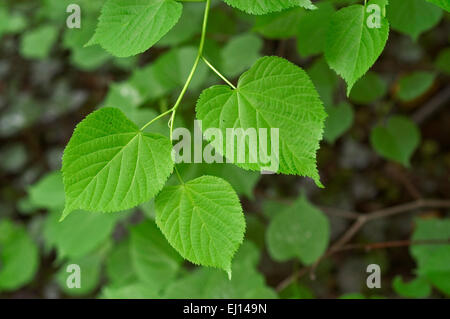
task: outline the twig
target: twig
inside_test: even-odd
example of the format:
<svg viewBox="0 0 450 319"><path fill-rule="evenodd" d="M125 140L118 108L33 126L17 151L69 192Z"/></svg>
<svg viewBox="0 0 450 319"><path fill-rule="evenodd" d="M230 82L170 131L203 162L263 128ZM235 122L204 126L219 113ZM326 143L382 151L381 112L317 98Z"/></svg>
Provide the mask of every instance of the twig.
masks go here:
<svg viewBox="0 0 450 319"><path fill-rule="evenodd" d="M417 111L412 117L412 118L416 123L421 124L442 106L446 105L446 102L450 101L450 86L446 86L443 90L436 95L426 104Z"/></svg>
<svg viewBox="0 0 450 319"><path fill-rule="evenodd" d="M356 219L350 228L324 253L313 265L303 268L296 272L295 272L278 284L277 291L283 290L285 287L305 274L309 271L311 279L315 280L315 272L321 261L339 251L353 249L356 247L360 247L360 245L347 245L347 244L367 222L377 219L389 217L399 214L409 212L412 210L428 207L429 208L450 208L450 200L428 199L419 199L419 200L409 203L394 206L387 208L374 211L370 213L364 214L351 213L351 216L358 214L357 218L350 217ZM407 243L411 244L411 241L398 241L382 244L373 244L372 249L377 248L399 247L407 245ZM350 214L345 215L350 216Z"/></svg>

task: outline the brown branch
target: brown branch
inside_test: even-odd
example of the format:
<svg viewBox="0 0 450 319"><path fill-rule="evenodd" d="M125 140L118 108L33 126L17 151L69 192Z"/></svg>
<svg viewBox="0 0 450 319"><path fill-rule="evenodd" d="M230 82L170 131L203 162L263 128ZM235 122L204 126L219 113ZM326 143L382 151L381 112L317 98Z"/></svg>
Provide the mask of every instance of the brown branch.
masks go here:
<svg viewBox="0 0 450 319"><path fill-rule="evenodd" d="M426 104L419 109L412 117L416 123L421 124L441 107L447 105L450 98L450 86L447 86L440 92L436 95Z"/></svg>
<svg viewBox="0 0 450 319"><path fill-rule="evenodd" d="M296 272L295 272L278 284L277 291L281 291L291 283L304 275L309 271L311 279L315 280L315 272L321 261L337 252L345 250L353 249L356 247L360 247L360 245L347 245L347 244L367 222L377 219L389 217L399 214L409 212L412 210L428 207L429 208L450 208L450 200L428 199L419 199L419 200L409 203L398 205L383 209L378 210L365 214L351 213L351 216L357 215L358 216L353 224L317 261L313 265L303 268ZM399 247L411 244L411 241L398 241L394 242L388 242L391 244L383 243L385 244L377 243L373 244L372 249L378 248L377 244L382 246L378 247L380 248Z"/></svg>

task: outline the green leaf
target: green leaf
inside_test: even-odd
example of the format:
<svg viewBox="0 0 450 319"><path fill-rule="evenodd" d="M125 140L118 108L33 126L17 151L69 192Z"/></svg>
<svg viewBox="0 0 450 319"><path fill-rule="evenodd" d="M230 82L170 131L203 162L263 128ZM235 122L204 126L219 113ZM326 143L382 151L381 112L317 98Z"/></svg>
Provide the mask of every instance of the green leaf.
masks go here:
<svg viewBox="0 0 450 319"><path fill-rule="evenodd" d="M224 144L220 143L220 139L214 139L210 144L220 153L226 155L227 144L234 145L234 157L226 156L228 161L234 163L243 168L253 170L260 170L268 166L260 157L248 148L248 138L240 145L245 143L245 164L237 158L237 142L226 140L227 128L255 129L258 136L261 129L266 129L267 145L267 151L272 150L272 158L277 147L278 141L271 138L271 128L279 128L279 158L272 159L271 165L280 163L277 172L287 174L296 174L313 178L317 185L321 186L316 165L316 154L322 134L326 114L317 92L307 74L300 68L284 59L277 57L265 57L258 60L249 71L245 72L240 78L235 91L226 86L214 86L204 91L198 100L196 108L197 118L203 121L203 129L212 128L219 128L222 132ZM259 140L259 145L264 141Z"/></svg>
<svg viewBox="0 0 450 319"><path fill-rule="evenodd" d="M410 159L415 150L419 146L420 140L420 132L416 124L406 117L402 116L392 116L387 122L386 126L377 126L372 130L370 138L372 146L378 154L386 158L402 164L408 168L410 165Z"/></svg>
<svg viewBox="0 0 450 319"><path fill-rule="evenodd" d="M447 0L427 0L427 1L436 5L440 7L448 12L450 12L450 2Z"/></svg>
<svg viewBox="0 0 450 319"><path fill-rule="evenodd" d="M112 250L109 254L106 261L106 273L108 281L110 287L114 286L115 287L122 286L133 283L138 278L133 268L130 251L130 241L127 237L127 239L115 244Z"/></svg>
<svg viewBox="0 0 450 319"><path fill-rule="evenodd" d="M329 106L333 105L333 97L337 87L338 83L338 78L336 74L330 69L324 58L319 58L306 70L311 79L319 94L321 99L325 106Z"/></svg>
<svg viewBox="0 0 450 319"><path fill-rule="evenodd" d="M160 297L156 289L147 283L136 282L127 285L118 287L114 287L106 286L102 291L101 298L108 299L156 299Z"/></svg>
<svg viewBox="0 0 450 319"><path fill-rule="evenodd" d="M327 107L326 109L328 116L325 123L324 138L326 140L330 143L334 143L336 139L337 139L342 135L352 126L354 118L354 114L352 106L345 102L338 104L340 105Z"/></svg>
<svg viewBox="0 0 450 319"><path fill-rule="evenodd" d="M412 280L406 283L402 280L401 276L396 276L393 281L393 287L397 294L404 297L409 298L425 298L429 296L431 292L431 287L429 283L423 278L419 277Z"/></svg>
<svg viewBox="0 0 450 319"><path fill-rule="evenodd" d="M423 0L390 0L389 6L387 8L387 16L392 28L397 31L411 36L415 41L421 33L431 29L438 24L442 17L443 13L441 9L430 3Z"/></svg>
<svg viewBox="0 0 450 319"><path fill-rule="evenodd" d="M257 16L255 20L255 24L252 30L259 33L266 38L271 39L283 39L290 38L296 35L298 30L301 19L303 17L310 13L309 11L308 13L302 8L294 8L290 9L265 15Z"/></svg>
<svg viewBox="0 0 450 319"><path fill-rule="evenodd" d="M131 254L132 263L137 275L141 282L150 282L154 288L162 288L174 279L180 268L182 260L175 250L169 244L161 232L153 221L147 221L136 226L131 229L130 256Z"/></svg>
<svg viewBox="0 0 450 319"><path fill-rule="evenodd" d="M93 213L81 211L77 211L73 213L60 223L58 221L59 211L55 211L48 215L45 223L44 234L46 242L48 248L55 247L59 257L77 258L82 257L93 251L102 243L111 236L117 221L123 214L109 214Z"/></svg>
<svg viewBox="0 0 450 319"><path fill-rule="evenodd" d="M437 288L445 294L450 295L450 244L431 245L415 245L410 247L410 252L417 264L417 272L420 276L424 276ZM442 219L417 220L416 228L412 237L412 241L429 240L450 240L450 218Z"/></svg>
<svg viewBox="0 0 450 319"><path fill-rule="evenodd" d="M51 210L54 209L60 209L64 207L65 200L64 187L62 180L62 175L58 170L53 172L49 173L43 177L36 183L31 186L28 191L29 193L31 203L39 208L43 208Z"/></svg>
<svg viewBox="0 0 450 319"><path fill-rule="evenodd" d="M263 46L263 41L257 36L253 34L241 34L232 38L225 46L221 52L223 64L223 73L229 77L235 77L253 65L256 60L260 57L259 53Z"/></svg>
<svg viewBox="0 0 450 319"><path fill-rule="evenodd" d="M349 97L353 101L362 104L368 104L382 98L386 95L387 91L387 82L376 73L368 71L360 80L358 80L355 84L352 89Z"/></svg>
<svg viewBox="0 0 450 319"><path fill-rule="evenodd" d="M324 3L318 6L318 10L311 11L304 15L300 18L297 36L297 45L298 51L302 57L307 57L313 55L322 53L325 47L327 30L328 32L329 22L335 10L331 3Z"/></svg>
<svg viewBox="0 0 450 319"><path fill-rule="evenodd" d="M330 227L327 217L318 209L309 203L305 197L301 196L291 207L275 215L270 223L266 233L266 240L270 254L276 261L285 261L295 257L300 259L305 264L311 264L317 260L325 251L328 245L330 234Z"/></svg>
<svg viewBox="0 0 450 319"><path fill-rule="evenodd" d="M23 57L31 59L43 59L47 58L53 45L57 39L58 34L58 30L55 26L51 25L44 25L23 34L21 41L20 48L20 52Z"/></svg>
<svg viewBox="0 0 450 319"><path fill-rule="evenodd" d="M330 24L333 26L328 31L325 49L325 57L330 67L346 81L347 85L347 96L349 95L352 88L356 81L366 73L378 58L383 50L389 35L389 24L385 18L381 18L381 23L380 28L370 28L367 23L370 13L367 13L364 6L360 5L354 5L342 9L333 14Z"/></svg>
<svg viewBox="0 0 450 319"><path fill-rule="evenodd" d="M440 70L448 75L450 75L450 47L448 47L439 52L439 54L437 58L436 59L435 64L436 68Z"/></svg>
<svg viewBox="0 0 450 319"><path fill-rule="evenodd" d="M262 298L266 299L271 298L277 298L276 294L271 288L266 285L264 277L255 269L260 259L258 248L249 242L244 242L236 255L233 265L233 276L230 281L223 272L214 269L202 268L188 274L169 285L163 297L166 298L229 298Z"/></svg>
<svg viewBox="0 0 450 319"><path fill-rule="evenodd" d="M14 291L27 284L33 279L38 267L39 261L38 248L24 228L15 224L8 220L0 220L0 291Z"/></svg>
<svg viewBox="0 0 450 319"><path fill-rule="evenodd" d="M62 169L66 196L66 204L63 214L64 219L73 209L81 209L94 212L110 212L128 209L149 200L159 192L172 172L173 164L171 153L171 142L163 136L149 133L144 133L119 110L115 108L102 108L87 116L82 122L78 124L64 152Z"/></svg>
<svg viewBox="0 0 450 319"><path fill-rule="evenodd" d="M135 0L131 2L128 0L108 0L103 6L96 31L94 35L87 45L99 44L106 50L112 54L119 57L125 57L135 55L144 52L152 46L159 40L176 24L182 13L182 4L172 0Z"/></svg>
<svg viewBox="0 0 450 319"><path fill-rule="evenodd" d="M245 220L239 200L231 185L219 178L210 176L204 176L178 186L167 187L159 194L155 201L156 209L156 223L172 246L186 259L196 264L224 269L231 277L231 261L234 254L243 240L245 228Z"/></svg>
<svg viewBox="0 0 450 319"><path fill-rule="evenodd" d="M312 4L310 0L279 0L275 1L271 0L257 0L259 1L251 0L222 0L231 6L250 14L259 15L266 14L272 12L277 12L286 9L299 6L309 9L315 9L316 7Z"/></svg>
<svg viewBox="0 0 450 319"><path fill-rule="evenodd" d="M72 259L64 263L56 275L56 278L61 290L65 293L72 296L77 296L86 295L93 292L97 288L100 283L101 273L101 269L103 257L100 251L98 251L88 255ZM69 288L67 281L71 273L67 271L67 267L72 264L80 266L80 288Z"/></svg>
<svg viewBox="0 0 450 319"><path fill-rule="evenodd" d="M183 2L183 11L181 17L176 25L157 43L157 47L164 46L175 46L185 42L190 39L197 33L201 31L200 26L202 22L204 7L195 3Z"/></svg>
<svg viewBox="0 0 450 319"><path fill-rule="evenodd" d="M399 80L398 87L398 98L403 101L410 101L415 99L419 97L428 91L433 84L435 78L435 74L428 72L421 71L417 71L409 75L403 77Z"/></svg>
<svg viewBox="0 0 450 319"><path fill-rule="evenodd" d="M198 52L197 48L188 45L187 47L175 48L166 53L157 59L157 60L154 64L154 74L159 84L166 88L175 89L183 86L191 70L192 65L197 56ZM207 77L208 73L208 69L206 65L202 63L198 67L194 75L189 89L197 89L203 84Z"/></svg>

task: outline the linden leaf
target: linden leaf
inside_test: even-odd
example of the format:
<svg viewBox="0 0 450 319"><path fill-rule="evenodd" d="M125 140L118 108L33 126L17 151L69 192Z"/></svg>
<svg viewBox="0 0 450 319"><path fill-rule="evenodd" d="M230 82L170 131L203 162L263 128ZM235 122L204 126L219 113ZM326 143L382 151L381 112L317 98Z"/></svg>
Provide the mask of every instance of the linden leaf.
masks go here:
<svg viewBox="0 0 450 319"><path fill-rule="evenodd" d="M389 25L387 21L384 17L380 18L380 27L370 27L368 21L370 14L366 12L366 7L359 5L354 5L341 9L333 14L328 31L325 49L325 57L330 67L346 81L347 85L347 96L348 96L355 82L365 74L378 58L383 50L389 35Z"/></svg>
<svg viewBox="0 0 450 319"><path fill-rule="evenodd" d="M62 218L66 217L70 212L76 209L81 209L94 212L108 212L125 210L147 201L157 194L162 188L172 171L173 165L171 154L171 143L167 138L160 135L143 132L117 108L102 108L86 117L76 128L64 152L62 170L66 196L66 203Z"/></svg>
<svg viewBox="0 0 450 319"><path fill-rule="evenodd" d="M224 154L228 161L248 170L265 170L287 174L296 174L313 178L317 185L322 187L316 165L316 154L322 135L326 113L315 88L305 71L284 59L277 57L265 57L258 60L249 71L245 72L240 78L236 89L232 90L227 86L214 86L203 91L197 103L196 110L197 118L203 121L203 129L214 128L219 128L222 133L224 143L218 138L214 138L210 144L220 153ZM227 138L227 132L230 128L241 129L247 132L255 129L260 149L258 153L247 137L239 143L234 142L235 138ZM271 153L270 160L261 155L262 150L261 143L266 143L267 153ZM238 151L243 143L245 147L245 154ZM278 130L279 139L273 130ZM238 158L245 155L245 161ZM234 145L234 152L230 152Z"/></svg>
<svg viewBox="0 0 450 319"><path fill-rule="evenodd" d="M224 269L231 277L231 260L243 240L245 229L245 221L242 209L237 195L229 183L217 177L209 176L202 176L184 184L165 188L158 196L155 201L156 215L156 223L172 246L186 259L196 264Z"/></svg>
<svg viewBox="0 0 450 319"><path fill-rule="evenodd" d="M99 22L95 34L86 45L100 44L105 50L118 57L125 57L135 55L144 52L162 38L178 21L182 12L182 4L173 0L108 0L103 7L99 18Z"/></svg>
<svg viewBox="0 0 450 319"><path fill-rule="evenodd" d="M272 12L278 12L290 8L300 6L309 9L315 9L316 7L312 4L310 0L257 0L259 1L251 0L223 0L229 5L250 14L259 15L266 14Z"/></svg>

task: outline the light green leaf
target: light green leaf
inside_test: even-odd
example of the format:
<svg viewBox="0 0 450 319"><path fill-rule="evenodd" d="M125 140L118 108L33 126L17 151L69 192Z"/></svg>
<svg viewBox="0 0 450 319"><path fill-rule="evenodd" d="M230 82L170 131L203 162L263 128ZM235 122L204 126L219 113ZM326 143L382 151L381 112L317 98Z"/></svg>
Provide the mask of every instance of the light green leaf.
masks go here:
<svg viewBox="0 0 450 319"><path fill-rule="evenodd" d="M309 9L315 9L316 7L312 4L310 0L257 0L259 1L251 0L222 0L231 6L250 14L259 15L266 14L272 12L277 12L286 9L299 6Z"/></svg>
<svg viewBox="0 0 450 319"><path fill-rule="evenodd" d="M51 210L54 209L60 209L64 207L65 200L64 187L62 180L62 175L58 170L53 172L49 173L43 177L36 183L31 186L28 191L29 193L31 203L39 208L43 208Z"/></svg>
<svg viewBox="0 0 450 319"><path fill-rule="evenodd" d="M298 30L301 19L303 17L311 12L307 12L302 8L293 8L290 9L265 15L257 16L254 25L253 30L259 33L266 38L271 39L283 39L290 38L296 35Z"/></svg>
<svg viewBox="0 0 450 319"><path fill-rule="evenodd" d="M144 133L119 110L115 108L102 108L87 116L76 128L73 135L64 152L62 169L66 196L66 204L62 218L66 217L73 209L81 209L94 212L110 212L128 209L149 200L160 191L173 169L173 163L171 155L172 146L169 140L163 136L149 133Z"/></svg>
<svg viewBox="0 0 450 319"><path fill-rule="evenodd" d="M38 267L39 259L38 248L24 228L15 224L8 220L0 220L0 260L1 264L0 269L0 291L14 291L27 284L33 279Z"/></svg>
<svg viewBox="0 0 450 319"><path fill-rule="evenodd" d="M345 102L343 102L336 106L331 106L326 108L326 112L329 114L325 122L324 139L328 141L329 143L333 143L352 126L354 118L354 114L352 106Z"/></svg>
<svg viewBox="0 0 450 319"><path fill-rule="evenodd" d="M427 1L436 5L440 7L448 12L450 12L450 1L446 0L427 0Z"/></svg>
<svg viewBox="0 0 450 319"><path fill-rule="evenodd" d="M256 60L260 57L260 53L259 53L263 46L263 41L257 36L253 34L241 34L229 40L221 52L223 64L223 73L229 77L235 77L253 65Z"/></svg>
<svg viewBox="0 0 450 319"><path fill-rule="evenodd" d="M300 68L284 59L277 57L265 57L258 60L251 69L241 76L236 91L226 86L214 86L204 91L198 100L196 108L197 118L203 121L203 129L212 128L221 128L224 144L220 143L220 139L215 139L210 143L220 153L226 155L228 161L246 169L255 170L265 169L287 174L296 174L313 178L317 185L321 186L316 165L316 154L322 134L326 114L317 92L307 74ZM227 128L238 128L255 130L259 136L262 128L267 130L266 138L257 142L262 143L267 139L267 152L272 151L272 168L265 168L270 166L249 148L248 138L238 143L227 139ZM237 157L238 144L244 144L245 148L245 162ZM271 128L279 128L279 141L271 138ZM230 149L234 143L234 157L226 153L227 143ZM274 151L279 148L278 160ZM274 166L279 163L278 171Z"/></svg>
<svg viewBox="0 0 450 319"><path fill-rule="evenodd" d="M94 35L87 45L99 44L106 50L112 54L119 57L125 57L135 55L143 52L152 46L159 40L176 24L182 13L182 4L173 0L135 0L130 2L129 0L108 0L103 7L101 13L96 31Z"/></svg>
<svg viewBox="0 0 450 319"><path fill-rule="evenodd" d="M395 292L401 296L408 298L425 298L429 296L431 292L431 287L429 283L423 278L419 277L412 280L408 282L404 282L400 276L396 276L394 279L392 284Z"/></svg>
<svg viewBox="0 0 450 319"><path fill-rule="evenodd" d="M131 229L130 253L133 266L140 281L151 283L154 288L161 288L174 279L180 268L182 260L175 250L171 247L161 232L153 221L147 221L136 226Z"/></svg>
<svg viewBox="0 0 450 319"><path fill-rule="evenodd" d="M442 10L436 6L424 0L390 0L389 6L387 8L387 16L392 28L397 31L411 36L415 41L419 36L420 34L432 28L439 23L443 15Z"/></svg>
<svg viewBox="0 0 450 319"><path fill-rule="evenodd" d="M418 71L406 76L401 78L398 83L398 92L397 94L400 100L405 101L410 101L415 99L419 97L428 91L433 84L436 75L430 72Z"/></svg>
<svg viewBox="0 0 450 319"><path fill-rule="evenodd" d="M387 82L376 73L368 71L361 79L357 81L353 87L349 96L351 100L361 104L367 104L375 101L384 97L387 92Z"/></svg>
<svg viewBox="0 0 450 319"><path fill-rule="evenodd" d="M356 81L366 73L375 62L383 50L389 35L389 26L386 18L381 18L381 23L380 28L370 28L367 23L370 13L367 13L364 6L360 5L354 5L342 9L333 14L330 24L332 27L328 31L325 49L325 57L330 67L346 81L347 85L347 96L349 95L352 88Z"/></svg>
<svg viewBox="0 0 450 319"><path fill-rule="evenodd" d="M429 245L414 245L410 247L410 252L417 264L417 272L420 276L424 276L437 288L445 294L450 295L450 244L444 244L436 245L431 244ZM417 224L412 239L413 241L428 240L450 240L450 218L440 219L417 220Z"/></svg>
<svg viewBox="0 0 450 319"><path fill-rule="evenodd" d="M307 57L313 55L322 53L325 47L326 39L326 35L328 31L329 22L335 10L331 3L326 2L318 6L318 9L307 13L300 18L297 36L297 45L298 51L302 57Z"/></svg>
<svg viewBox="0 0 450 319"><path fill-rule="evenodd" d="M210 176L204 176L178 186L167 187L159 194L155 201L156 209L156 223L172 246L186 259L196 264L221 268L231 275L231 261L234 254L243 240L245 228L245 220L239 200L231 185L219 178Z"/></svg>
<svg viewBox="0 0 450 319"><path fill-rule="evenodd" d="M55 26L51 25L44 25L23 34L21 41L20 48L20 52L23 57L31 59L43 59L47 58L50 53L50 51L57 38L58 34L58 30Z"/></svg>
<svg viewBox="0 0 450 319"><path fill-rule="evenodd" d="M270 223L266 233L266 240L270 254L276 261L285 261L297 257L305 264L311 264L317 260L325 251L328 245L330 234L330 227L327 217L318 209L309 203L303 195L289 208L275 215Z"/></svg>
<svg viewBox="0 0 450 319"><path fill-rule="evenodd" d="M402 164L408 168L410 165L410 158L420 143L420 132L416 124L406 117L402 116L392 116L387 122L386 126L377 126L372 130L370 138L372 146L379 155Z"/></svg>

